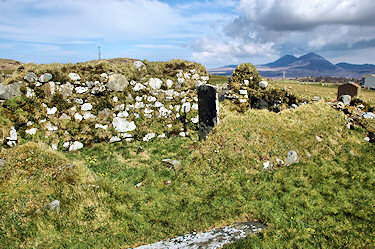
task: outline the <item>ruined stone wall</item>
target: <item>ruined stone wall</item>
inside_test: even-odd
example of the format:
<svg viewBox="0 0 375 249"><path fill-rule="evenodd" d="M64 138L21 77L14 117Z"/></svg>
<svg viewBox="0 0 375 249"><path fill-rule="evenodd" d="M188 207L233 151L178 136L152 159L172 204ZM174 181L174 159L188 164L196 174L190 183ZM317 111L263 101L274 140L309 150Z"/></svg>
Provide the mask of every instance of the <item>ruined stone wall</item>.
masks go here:
<svg viewBox="0 0 375 249"><path fill-rule="evenodd" d="M69 81L61 82L53 81L60 76L41 72L37 74L31 71L24 73L22 84L18 82L5 86L9 88L14 84L19 84L22 96L10 98L2 104L9 112L10 118L16 125L16 130L21 137L28 138L38 137L48 142L56 149L77 150L90 143L106 141L110 142L138 140L148 141L156 137L185 136L198 130L198 101L196 87L207 83L208 79L207 73L198 66L179 69L177 65L174 69L168 64L161 71L169 72L162 78L153 77L152 72L149 72L146 65L140 61L135 61L132 66L139 71L139 78L130 80L123 74L105 71L100 72L100 80L94 81L81 81L80 72L71 71L68 75Z"/></svg>

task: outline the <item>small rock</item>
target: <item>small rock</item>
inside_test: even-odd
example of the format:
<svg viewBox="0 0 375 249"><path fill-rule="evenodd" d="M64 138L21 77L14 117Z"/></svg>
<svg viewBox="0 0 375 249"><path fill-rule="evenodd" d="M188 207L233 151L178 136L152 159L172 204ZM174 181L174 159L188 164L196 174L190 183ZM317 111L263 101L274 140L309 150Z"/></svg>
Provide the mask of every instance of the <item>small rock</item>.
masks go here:
<svg viewBox="0 0 375 249"><path fill-rule="evenodd" d="M60 204L59 200L55 200L50 203L46 206L52 210L56 211L60 211Z"/></svg>
<svg viewBox="0 0 375 249"><path fill-rule="evenodd" d="M316 139L318 142L322 142L324 140L322 138L316 135Z"/></svg>
<svg viewBox="0 0 375 249"><path fill-rule="evenodd" d="M266 89L268 85L268 82L266 81L260 81L259 83L259 87L263 89Z"/></svg>
<svg viewBox="0 0 375 249"><path fill-rule="evenodd" d="M39 78L39 82L44 83L49 81L52 80L53 77L52 74L48 73L46 73L42 74Z"/></svg>
<svg viewBox="0 0 375 249"><path fill-rule="evenodd" d="M173 86L173 81L169 79L167 79L166 82L167 87L170 88Z"/></svg>
<svg viewBox="0 0 375 249"><path fill-rule="evenodd" d="M319 101L320 99L320 97L316 96L314 97L313 97L312 101Z"/></svg>
<svg viewBox="0 0 375 249"><path fill-rule="evenodd" d="M30 83L34 83L36 82L38 78L36 74L33 72L29 72L25 74L24 80L25 80Z"/></svg>
<svg viewBox="0 0 375 249"><path fill-rule="evenodd" d="M31 135L35 135L36 134L37 128L29 128L31 129L25 130L25 133Z"/></svg>
<svg viewBox="0 0 375 249"><path fill-rule="evenodd" d="M80 81L81 77L76 73L69 73L68 77L73 81Z"/></svg>
<svg viewBox="0 0 375 249"><path fill-rule="evenodd" d="M70 144L70 142L65 142L64 144L63 142L63 146L65 149L69 148Z"/></svg>
<svg viewBox="0 0 375 249"><path fill-rule="evenodd" d="M61 120L71 120L71 118L68 114L64 113L58 118Z"/></svg>
<svg viewBox="0 0 375 249"><path fill-rule="evenodd" d="M339 101L343 102L345 105L349 105L351 101L351 96L349 95L342 95L341 97L340 95Z"/></svg>
<svg viewBox="0 0 375 249"><path fill-rule="evenodd" d="M368 113L364 113L363 116L362 114L363 118L368 119L375 119L375 114L371 112L366 112Z"/></svg>
<svg viewBox="0 0 375 249"><path fill-rule="evenodd" d="M365 137L364 140L368 142L370 142L370 138L369 137Z"/></svg>
<svg viewBox="0 0 375 249"><path fill-rule="evenodd" d="M119 117L115 117L112 122L114 129L118 132L127 132L132 131L136 129L136 125L135 125L134 121L128 121L124 118Z"/></svg>
<svg viewBox="0 0 375 249"><path fill-rule="evenodd" d="M298 105L294 104L292 104L291 107L295 109L298 108Z"/></svg>
<svg viewBox="0 0 375 249"><path fill-rule="evenodd" d="M284 165L284 161L278 158L276 158L276 164L280 166Z"/></svg>
<svg viewBox="0 0 375 249"><path fill-rule="evenodd" d="M164 185L169 186L167 185L171 185L171 181L169 180L165 180L163 181Z"/></svg>
<svg viewBox="0 0 375 249"><path fill-rule="evenodd" d="M57 150L58 150L58 145L57 144L53 144L51 145L52 149Z"/></svg>
<svg viewBox="0 0 375 249"><path fill-rule="evenodd" d="M10 134L10 136L5 138L8 140L13 141L17 141L18 137L17 133L14 127L11 127Z"/></svg>
<svg viewBox="0 0 375 249"><path fill-rule="evenodd" d="M263 163L263 169L269 169L269 168L271 165L270 161L266 161L268 162Z"/></svg>
<svg viewBox="0 0 375 249"><path fill-rule="evenodd" d="M76 120L80 121L84 118L83 117L81 114L77 113L75 113L74 117Z"/></svg>
<svg viewBox="0 0 375 249"><path fill-rule="evenodd" d="M75 89L76 93L81 94L82 94L88 91L90 89L87 87L83 87L79 86L81 87L76 87Z"/></svg>
<svg viewBox="0 0 375 249"><path fill-rule="evenodd" d="M77 141L75 141L70 145L69 150L71 152L76 151L83 148L84 146L81 142Z"/></svg>
<svg viewBox="0 0 375 249"><path fill-rule="evenodd" d="M107 81L108 79L108 74L107 73L104 73L100 74L100 80L103 81Z"/></svg>
<svg viewBox="0 0 375 249"><path fill-rule="evenodd" d="M156 137L156 134L154 133L150 133L146 134L143 138L143 141L150 141L151 139Z"/></svg>
<svg viewBox="0 0 375 249"><path fill-rule="evenodd" d="M117 136L112 136L109 142L112 143L116 142L120 142L121 140L121 138Z"/></svg>
<svg viewBox="0 0 375 249"><path fill-rule="evenodd" d="M56 107L48 108L47 106L47 115L53 115L57 112L57 108Z"/></svg>
<svg viewBox="0 0 375 249"><path fill-rule="evenodd" d="M355 156L354 150L351 150L349 153L354 156Z"/></svg>
<svg viewBox="0 0 375 249"><path fill-rule="evenodd" d="M140 188L142 186L143 182L140 182L135 185L136 188Z"/></svg>
<svg viewBox="0 0 375 249"><path fill-rule="evenodd" d="M93 118L97 117L96 116L89 112L85 112L83 116L84 119L87 120Z"/></svg>
<svg viewBox="0 0 375 249"><path fill-rule="evenodd" d="M163 164L171 169L173 169L175 171L179 171L181 168L181 163L177 160L167 159L163 159L162 162Z"/></svg>
<svg viewBox="0 0 375 249"><path fill-rule="evenodd" d="M139 83L136 83L136 84L133 88L134 91L139 91L146 88L143 84Z"/></svg>
<svg viewBox="0 0 375 249"><path fill-rule="evenodd" d="M0 167L5 167L5 160L1 158L0 159Z"/></svg>
<svg viewBox="0 0 375 249"><path fill-rule="evenodd" d="M92 104L90 103L86 103L82 105L81 108L82 111L88 111L92 110Z"/></svg>
<svg viewBox="0 0 375 249"><path fill-rule="evenodd" d="M144 151L144 148L142 146L138 146L137 149L137 154L138 154Z"/></svg>
<svg viewBox="0 0 375 249"><path fill-rule="evenodd" d="M144 63L140 61L136 61L133 63L137 70L139 70L143 67L146 67Z"/></svg>
<svg viewBox="0 0 375 249"><path fill-rule="evenodd" d="M95 124L95 128L100 128L106 130L108 129L108 125Z"/></svg>
<svg viewBox="0 0 375 249"><path fill-rule="evenodd" d="M113 102L116 102L114 103L118 102L118 97L116 96L113 97Z"/></svg>
<svg viewBox="0 0 375 249"><path fill-rule="evenodd" d="M297 153L293 150L292 150L288 152L286 160L286 165L288 165L288 166L299 162L299 158Z"/></svg>
<svg viewBox="0 0 375 249"><path fill-rule="evenodd" d="M189 112L190 112L191 108L191 103L190 102L186 102L182 104L181 108L182 112L186 113Z"/></svg>

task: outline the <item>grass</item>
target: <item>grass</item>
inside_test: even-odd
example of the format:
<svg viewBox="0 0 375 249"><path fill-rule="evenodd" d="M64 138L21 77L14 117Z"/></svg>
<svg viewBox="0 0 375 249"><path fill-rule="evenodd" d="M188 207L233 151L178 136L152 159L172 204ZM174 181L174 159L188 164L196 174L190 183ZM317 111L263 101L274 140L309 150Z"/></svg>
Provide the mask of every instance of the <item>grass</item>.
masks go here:
<svg viewBox="0 0 375 249"><path fill-rule="evenodd" d="M287 110L278 114L262 110L250 110L243 114L230 112L225 106L221 107L221 122L206 140L200 143L186 138L175 137L168 140L156 140L146 143L142 142L107 144L97 144L76 153L55 152L41 144L27 143L10 150L4 148L0 152L0 158L6 158L6 165L0 169L0 193L1 197L0 244L2 248L124 248L155 241L194 231L200 231L246 219L261 221L269 227L262 232L227 247L230 248L302 248L373 247L375 231L373 227L375 199L374 186L375 182L374 145L363 140L365 133L361 128L350 130L345 128L346 116L321 102L302 106L295 110ZM277 166L271 171L264 171L262 163L268 160L285 159L287 152L293 148L300 157L300 163L289 166ZM160 161L165 158L178 159L182 164L182 169L176 172L165 167ZM61 205L61 211L45 210L44 205L57 198ZM316 134L324 140L319 143L316 139ZM62 166L73 164L74 168ZM60 172L54 180L55 172Z"/></svg>
<svg viewBox="0 0 375 249"><path fill-rule="evenodd" d="M335 101L337 98L337 88L339 84L327 83L321 83L301 82L290 80L279 80L277 81L270 81L271 86L278 89L282 89L286 88L289 91L293 93L302 97L307 97L312 98L310 97L318 96L323 98L329 101ZM360 92L359 98L367 102L372 105L375 105L375 95L373 90L361 89L361 94Z"/></svg>

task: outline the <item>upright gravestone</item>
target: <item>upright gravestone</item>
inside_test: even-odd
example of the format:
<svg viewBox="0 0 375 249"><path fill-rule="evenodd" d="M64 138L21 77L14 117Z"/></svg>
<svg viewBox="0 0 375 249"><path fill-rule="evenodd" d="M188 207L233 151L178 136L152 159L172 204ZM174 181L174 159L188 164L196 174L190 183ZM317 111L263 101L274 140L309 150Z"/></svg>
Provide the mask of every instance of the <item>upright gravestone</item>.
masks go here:
<svg viewBox="0 0 375 249"><path fill-rule="evenodd" d="M198 104L199 110L198 108L199 118L199 130L198 134L200 140L205 139L208 134L219 121L218 117L219 113L218 100L218 96L216 87L211 85L202 85L197 88L198 94Z"/></svg>

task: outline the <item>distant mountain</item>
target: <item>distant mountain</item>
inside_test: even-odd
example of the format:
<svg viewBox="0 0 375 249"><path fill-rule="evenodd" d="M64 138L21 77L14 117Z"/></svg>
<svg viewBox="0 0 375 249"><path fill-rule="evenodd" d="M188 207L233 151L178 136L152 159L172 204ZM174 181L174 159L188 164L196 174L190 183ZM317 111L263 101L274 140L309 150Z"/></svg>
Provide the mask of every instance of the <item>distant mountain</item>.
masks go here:
<svg viewBox="0 0 375 249"><path fill-rule="evenodd" d="M284 67L297 61L298 60L295 56L291 55L286 55L271 63L266 64L267 67L273 68Z"/></svg>
<svg viewBox="0 0 375 249"><path fill-rule="evenodd" d="M357 65L343 62L335 65L318 54L313 53L309 53L297 58L292 55L286 55L275 61L267 64L255 66L263 77L281 77L285 71L286 77L290 78L312 76L328 76L343 77L362 78L364 74L375 74L375 65L369 64ZM236 66L237 65L230 65L214 69L209 70L207 71L213 74L226 75L231 75Z"/></svg>

